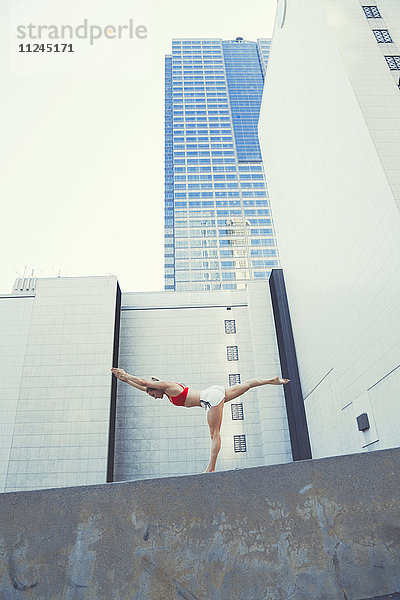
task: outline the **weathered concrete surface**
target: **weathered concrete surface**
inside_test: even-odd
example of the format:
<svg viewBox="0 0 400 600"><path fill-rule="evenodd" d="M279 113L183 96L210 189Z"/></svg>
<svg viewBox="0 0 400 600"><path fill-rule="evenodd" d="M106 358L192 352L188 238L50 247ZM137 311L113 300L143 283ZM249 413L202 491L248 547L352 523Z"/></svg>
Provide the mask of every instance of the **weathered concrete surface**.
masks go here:
<svg viewBox="0 0 400 600"><path fill-rule="evenodd" d="M0 495L0 596L1 600L273 600L355 600L394 595L400 591L400 449L289 464L194 476L6 494Z"/></svg>

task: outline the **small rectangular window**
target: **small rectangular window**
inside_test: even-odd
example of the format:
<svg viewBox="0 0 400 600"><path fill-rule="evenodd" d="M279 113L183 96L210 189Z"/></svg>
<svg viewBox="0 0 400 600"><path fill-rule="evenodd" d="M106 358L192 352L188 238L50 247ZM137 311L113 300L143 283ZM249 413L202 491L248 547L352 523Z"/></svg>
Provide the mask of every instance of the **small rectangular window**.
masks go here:
<svg viewBox="0 0 400 600"><path fill-rule="evenodd" d="M238 346L227 346L227 360L230 361L235 361L239 360L238 353Z"/></svg>
<svg viewBox="0 0 400 600"><path fill-rule="evenodd" d="M242 402L238 404L231 404L232 421L233 420L244 420L243 406Z"/></svg>
<svg viewBox="0 0 400 600"><path fill-rule="evenodd" d="M233 333L236 333L236 329L235 320L225 320L225 333L229 334Z"/></svg>
<svg viewBox="0 0 400 600"><path fill-rule="evenodd" d="M381 16L380 14L377 6L365 6L361 7L363 8L365 15L368 18L381 18Z"/></svg>
<svg viewBox="0 0 400 600"><path fill-rule="evenodd" d="M390 35L388 30L382 29L374 29L373 32L378 43L392 43L393 41Z"/></svg>
<svg viewBox="0 0 400 600"><path fill-rule="evenodd" d="M233 436L234 440L234 449L235 453L238 452L246 452L246 440L245 435L235 435Z"/></svg>
<svg viewBox="0 0 400 600"><path fill-rule="evenodd" d="M240 378L240 374L229 374L229 386L234 386L232 385L240 384L241 380Z"/></svg>
<svg viewBox="0 0 400 600"><path fill-rule="evenodd" d="M390 69L391 70L400 70L400 56L385 56L385 58Z"/></svg>

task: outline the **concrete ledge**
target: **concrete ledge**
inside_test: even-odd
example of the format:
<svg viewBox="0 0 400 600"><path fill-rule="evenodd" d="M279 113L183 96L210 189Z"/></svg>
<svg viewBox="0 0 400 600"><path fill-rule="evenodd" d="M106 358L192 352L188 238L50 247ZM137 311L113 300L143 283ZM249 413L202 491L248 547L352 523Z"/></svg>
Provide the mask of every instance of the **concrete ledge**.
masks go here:
<svg viewBox="0 0 400 600"><path fill-rule="evenodd" d="M382 596L378 598L377 597L366 599L367 600L396 600L400 599L400 593L397 593L393 594Z"/></svg>
<svg viewBox="0 0 400 600"><path fill-rule="evenodd" d="M288 600L357 600L380 597L397 598L400 591L400 449L375 452L205 475L4 494L0 495L0 598L4 600Z"/></svg>

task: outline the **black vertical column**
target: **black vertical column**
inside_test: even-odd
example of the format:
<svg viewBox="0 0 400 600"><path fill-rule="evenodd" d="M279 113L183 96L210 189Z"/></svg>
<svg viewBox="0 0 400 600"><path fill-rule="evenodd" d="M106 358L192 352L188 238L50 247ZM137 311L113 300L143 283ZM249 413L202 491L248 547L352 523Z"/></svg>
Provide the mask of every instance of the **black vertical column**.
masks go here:
<svg viewBox="0 0 400 600"><path fill-rule="evenodd" d="M282 377L290 379L290 383L284 386L284 391L293 459L295 461L311 458L311 449L299 373L290 315L283 273L282 269L273 269L269 281L278 345L281 367Z"/></svg>
<svg viewBox="0 0 400 600"><path fill-rule="evenodd" d="M115 438L116 418L117 388L117 378L111 374L112 379L111 390L110 415L109 428L108 448L107 471L107 483L113 481L114 467ZM112 363L112 367L118 367L119 344L120 328L121 304L121 290L117 281L115 313L114 330L113 358Z"/></svg>

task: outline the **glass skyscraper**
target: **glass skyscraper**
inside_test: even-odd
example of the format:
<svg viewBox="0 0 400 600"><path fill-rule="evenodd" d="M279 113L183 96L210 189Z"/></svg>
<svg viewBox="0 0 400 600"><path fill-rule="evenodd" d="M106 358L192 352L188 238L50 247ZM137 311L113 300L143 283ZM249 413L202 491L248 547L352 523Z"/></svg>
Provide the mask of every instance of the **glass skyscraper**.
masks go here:
<svg viewBox="0 0 400 600"><path fill-rule="evenodd" d="M277 246L259 143L257 127L271 40L259 39L255 42L237 38L229 41L218 39L181 39L172 41L172 54L165 57L165 290L211 290L244 288L247 280L268 278L271 269L279 265Z"/></svg>

